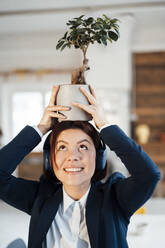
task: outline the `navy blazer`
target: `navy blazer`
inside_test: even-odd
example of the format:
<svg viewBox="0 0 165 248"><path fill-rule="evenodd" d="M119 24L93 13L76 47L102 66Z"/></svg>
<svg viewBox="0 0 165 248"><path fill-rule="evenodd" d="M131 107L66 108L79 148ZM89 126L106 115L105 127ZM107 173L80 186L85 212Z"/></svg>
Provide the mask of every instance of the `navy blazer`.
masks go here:
<svg viewBox="0 0 165 248"><path fill-rule="evenodd" d="M112 174L105 183L97 182L92 184L87 200L86 209L86 222L90 240L91 248L128 248L126 237L129 221L132 214L150 198L160 177L160 173L157 167L146 153L116 125L112 125L101 130L101 136L106 144L114 151L124 164L130 173L130 177L126 178L121 174L117 172ZM0 198L10 205L27 213L31 216L29 231L29 235L28 248L41 248L47 232L55 216L63 197L61 184L50 181L41 176L40 181L33 181L16 178L11 175L23 158L39 143L41 139L37 132L31 126L26 126L11 142L0 150Z"/></svg>

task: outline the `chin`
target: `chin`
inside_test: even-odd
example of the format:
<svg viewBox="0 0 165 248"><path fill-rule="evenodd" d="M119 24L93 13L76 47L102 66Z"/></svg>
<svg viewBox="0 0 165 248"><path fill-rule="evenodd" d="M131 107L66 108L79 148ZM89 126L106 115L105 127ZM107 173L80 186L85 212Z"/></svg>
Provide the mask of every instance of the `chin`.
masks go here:
<svg viewBox="0 0 165 248"><path fill-rule="evenodd" d="M80 178L74 179L72 177L72 179L64 181L62 183L69 186L73 186L77 187L75 186L80 187L81 186L90 184L91 179L87 180L80 180Z"/></svg>

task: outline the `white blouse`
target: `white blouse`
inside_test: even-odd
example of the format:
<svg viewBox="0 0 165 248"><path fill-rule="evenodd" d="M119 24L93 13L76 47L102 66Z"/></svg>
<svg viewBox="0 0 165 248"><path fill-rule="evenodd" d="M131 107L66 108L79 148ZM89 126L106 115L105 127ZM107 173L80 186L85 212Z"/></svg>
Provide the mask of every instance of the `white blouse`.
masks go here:
<svg viewBox="0 0 165 248"><path fill-rule="evenodd" d="M42 248L90 248L90 244L88 232L87 230L85 214L86 208L86 202L90 187L89 188L85 195L78 201L74 201L71 197L67 195L63 187L63 201L59 206L59 208L50 228L49 229L45 239L42 245Z"/></svg>

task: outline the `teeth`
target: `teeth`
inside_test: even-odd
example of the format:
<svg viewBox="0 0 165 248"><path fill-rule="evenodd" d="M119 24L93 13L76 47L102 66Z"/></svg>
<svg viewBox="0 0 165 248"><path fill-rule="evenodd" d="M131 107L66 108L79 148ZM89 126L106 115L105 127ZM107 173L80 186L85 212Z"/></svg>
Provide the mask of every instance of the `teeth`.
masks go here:
<svg viewBox="0 0 165 248"><path fill-rule="evenodd" d="M65 168L65 171L70 172L78 172L82 170L82 168Z"/></svg>

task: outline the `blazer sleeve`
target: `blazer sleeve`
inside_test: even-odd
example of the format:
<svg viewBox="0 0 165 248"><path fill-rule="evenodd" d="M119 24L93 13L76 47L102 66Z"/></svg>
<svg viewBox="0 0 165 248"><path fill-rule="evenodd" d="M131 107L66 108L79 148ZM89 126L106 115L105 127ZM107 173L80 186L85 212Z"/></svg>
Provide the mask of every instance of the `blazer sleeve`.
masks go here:
<svg viewBox="0 0 165 248"><path fill-rule="evenodd" d="M27 154L31 152L36 145L41 141L41 137L39 135L35 130L35 129L30 126L26 126L14 139L0 150L0 198L10 205L15 207L29 214L30 214L39 186L39 182L35 181L26 180L12 176L12 174L18 165Z"/></svg>
<svg viewBox="0 0 165 248"><path fill-rule="evenodd" d="M150 198L155 188L157 183L160 179L160 171L156 165L151 159L142 149L139 145L138 145L130 138L116 125L113 125L102 129L101 133L100 133L104 141L109 147L113 151L114 151L121 160L128 170L130 175L128 178L123 178L119 180L114 184L114 188L116 193L116 198L121 209L123 210L127 217L129 217Z"/></svg>

